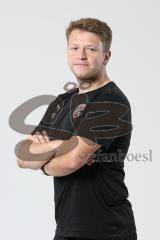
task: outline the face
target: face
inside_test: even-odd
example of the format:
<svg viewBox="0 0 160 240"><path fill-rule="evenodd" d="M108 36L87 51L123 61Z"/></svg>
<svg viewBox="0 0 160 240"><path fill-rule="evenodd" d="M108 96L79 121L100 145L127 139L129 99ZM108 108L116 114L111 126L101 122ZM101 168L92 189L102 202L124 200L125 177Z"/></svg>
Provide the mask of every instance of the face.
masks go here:
<svg viewBox="0 0 160 240"><path fill-rule="evenodd" d="M105 70L105 66L108 61L110 56L110 52L108 51L104 51L103 49L103 45L101 39L95 34L90 32L77 29L76 29L71 32L71 33L69 37L67 53L69 66L76 77L80 80L90 80L97 79Z"/></svg>

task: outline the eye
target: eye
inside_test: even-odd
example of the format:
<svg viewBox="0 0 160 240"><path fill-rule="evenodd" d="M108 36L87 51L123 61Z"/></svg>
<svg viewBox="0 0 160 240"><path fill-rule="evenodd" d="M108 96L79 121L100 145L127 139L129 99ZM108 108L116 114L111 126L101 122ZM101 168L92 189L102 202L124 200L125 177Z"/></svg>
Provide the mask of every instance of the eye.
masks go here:
<svg viewBox="0 0 160 240"><path fill-rule="evenodd" d="M70 49L74 51L78 50L78 47L71 47Z"/></svg>
<svg viewBox="0 0 160 240"><path fill-rule="evenodd" d="M88 50L92 52L96 51L96 49L94 48L88 48Z"/></svg>

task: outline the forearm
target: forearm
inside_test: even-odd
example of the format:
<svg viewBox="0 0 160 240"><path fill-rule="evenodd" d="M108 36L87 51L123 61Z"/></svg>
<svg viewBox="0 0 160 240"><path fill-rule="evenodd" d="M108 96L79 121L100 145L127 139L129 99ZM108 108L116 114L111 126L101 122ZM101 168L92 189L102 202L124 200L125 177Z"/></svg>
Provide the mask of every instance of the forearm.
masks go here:
<svg viewBox="0 0 160 240"><path fill-rule="evenodd" d="M51 176L65 176L70 174L74 172L80 168L80 166L74 166L71 162L69 158L69 154L65 154L62 156L56 157L53 159L48 163L44 166L44 169L47 174ZM67 160L68 158L68 162Z"/></svg>
<svg viewBox="0 0 160 240"><path fill-rule="evenodd" d="M24 168L30 168L35 170L40 169L43 164L54 157L56 149L60 145L65 141L61 140L54 140L49 142L43 143L35 143L30 140L25 140L21 145L18 152L18 156L17 163L19 167Z"/></svg>
<svg viewBox="0 0 160 240"><path fill-rule="evenodd" d="M36 143L32 142L32 144L30 146L29 151L33 154L38 154L49 153L54 154L56 153L56 149L63 143L64 143L64 140L52 140L52 141L44 143ZM50 154L49 155L50 157Z"/></svg>
<svg viewBox="0 0 160 240"><path fill-rule="evenodd" d="M18 158L17 163L19 167L24 168L28 168L36 170L40 169L47 161L53 159L51 158L56 158L64 155L68 153L74 149L77 145L78 141L75 137L72 141L71 139L69 144L68 145L68 140L55 140L43 143L35 143L30 140L25 140L21 145L19 149ZM69 172L74 170L69 168ZM62 166L62 171L64 171L64 169ZM68 167L67 170L68 172Z"/></svg>
<svg viewBox="0 0 160 240"><path fill-rule="evenodd" d="M78 138L74 137L67 141L62 144L57 150L55 154L53 159L51 159L49 163L47 163L44 167L45 172L49 175L52 176L65 176L70 174L76 171L80 168L87 162L87 157L85 160L85 157L81 158L81 155L77 155L76 158L76 162L75 159L75 154L74 149L78 144Z"/></svg>
<svg viewBox="0 0 160 240"><path fill-rule="evenodd" d="M62 156L71 152L78 144L78 138L74 137L75 138L71 138L67 140L60 140L61 142L62 143L58 145L55 150L54 157L55 158ZM50 143L50 147L51 149L55 148L55 144L54 141L51 141Z"/></svg>

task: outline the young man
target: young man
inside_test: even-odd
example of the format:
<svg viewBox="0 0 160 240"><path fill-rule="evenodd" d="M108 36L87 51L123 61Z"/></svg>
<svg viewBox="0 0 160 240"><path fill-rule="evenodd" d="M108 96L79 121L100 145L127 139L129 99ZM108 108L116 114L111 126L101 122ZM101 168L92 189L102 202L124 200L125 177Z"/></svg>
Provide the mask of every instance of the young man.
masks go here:
<svg viewBox="0 0 160 240"><path fill-rule="evenodd" d="M79 87L59 95L49 106L44 116L39 124L23 143L19 150L19 157L17 161L18 165L23 168L28 168L36 170L41 169L46 175L54 177L54 185L55 217L57 225L54 240L76 239L137 240L135 221L131 204L128 198L128 191L124 181L124 160L129 148L132 128L131 117L131 110L129 101L117 85L108 78L106 71L106 66L111 55L110 49L112 38L112 32L110 28L106 23L97 19L87 18L71 22L66 32L68 47L68 62L70 67L78 82Z"/></svg>

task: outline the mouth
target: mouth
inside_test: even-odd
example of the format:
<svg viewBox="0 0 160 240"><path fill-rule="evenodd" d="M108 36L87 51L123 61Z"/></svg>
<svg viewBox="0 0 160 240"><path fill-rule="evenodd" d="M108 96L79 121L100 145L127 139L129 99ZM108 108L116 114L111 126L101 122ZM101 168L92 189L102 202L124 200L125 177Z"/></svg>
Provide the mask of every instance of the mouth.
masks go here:
<svg viewBox="0 0 160 240"><path fill-rule="evenodd" d="M82 67L88 67L89 65L88 64L84 64L78 63L79 64L74 64L75 66Z"/></svg>
<svg viewBox="0 0 160 240"><path fill-rule="evenodd" d="M86 63L76 63L73 65L83 65L88 66L88 64Z"/></svg>

